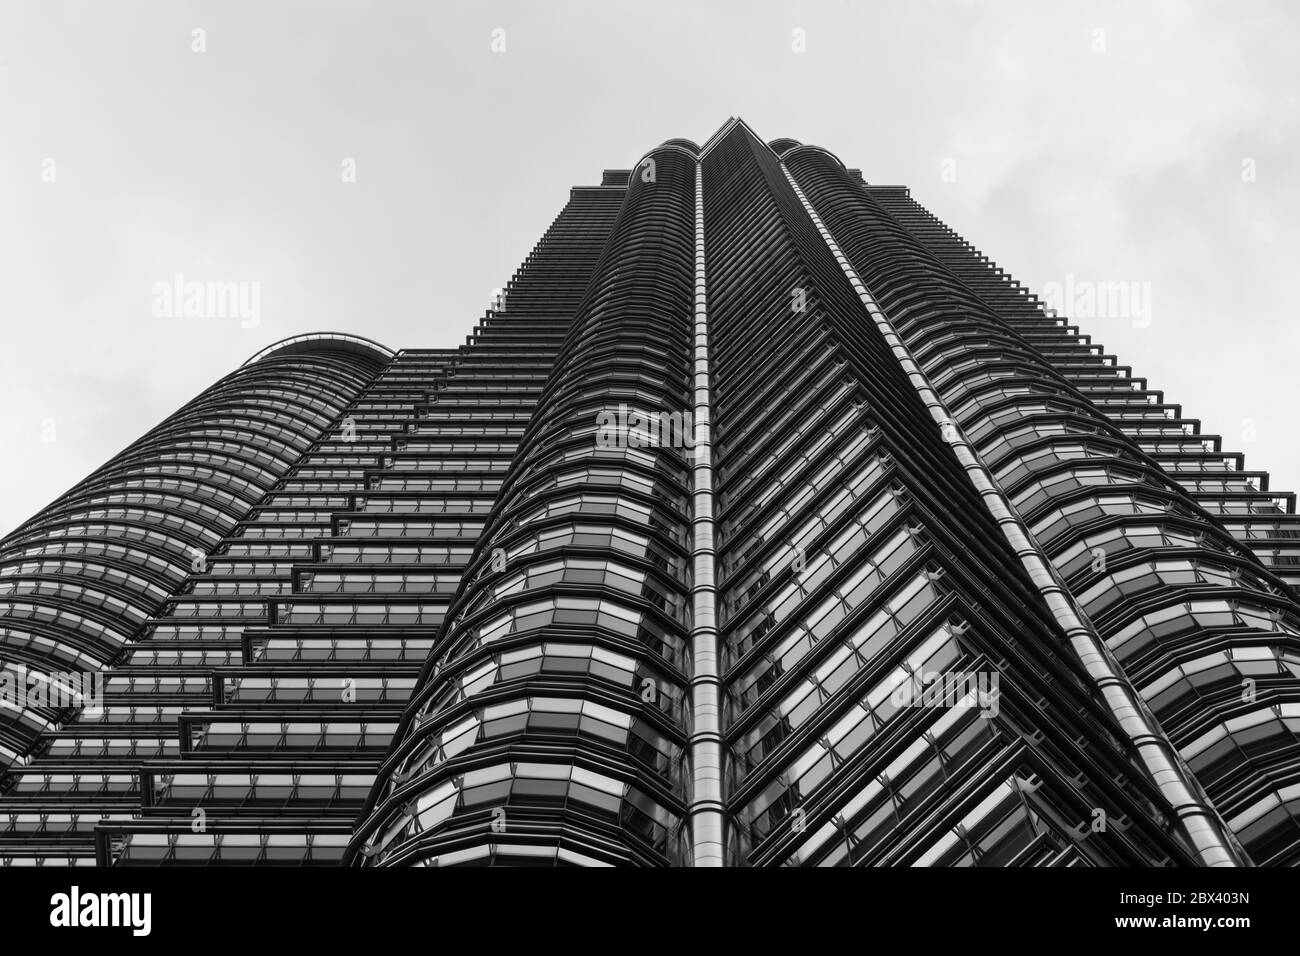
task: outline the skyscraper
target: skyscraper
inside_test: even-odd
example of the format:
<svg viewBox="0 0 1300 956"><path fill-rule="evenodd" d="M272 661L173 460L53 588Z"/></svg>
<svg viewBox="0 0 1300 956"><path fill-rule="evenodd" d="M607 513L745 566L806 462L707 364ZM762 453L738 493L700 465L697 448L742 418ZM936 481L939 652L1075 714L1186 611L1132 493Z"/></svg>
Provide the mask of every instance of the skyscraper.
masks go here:
<svg viewBox="0 0 1300 956"><path fill-rule="evenodd" d="M579 187L461 349L396 351L349 334L295 337L261 352L0 542L0 660L25 699L1 712L0 857L13 864L682 865L1272 865L1300 863L1300 526L1293 494L1278 494L1234 452L912 200L906 188L870 185L826 150L783 139L766 143L733 119L702 145L672 139L593 187ZM102 700L59 700L46 684L102 673Z"/></svg>

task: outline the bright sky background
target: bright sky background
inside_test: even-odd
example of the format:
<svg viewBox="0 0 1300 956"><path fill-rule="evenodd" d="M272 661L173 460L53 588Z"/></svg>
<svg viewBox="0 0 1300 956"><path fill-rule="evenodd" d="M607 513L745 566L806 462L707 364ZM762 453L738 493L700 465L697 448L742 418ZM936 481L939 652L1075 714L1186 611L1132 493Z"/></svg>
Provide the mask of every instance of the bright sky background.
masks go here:
<svg viewBox="0 0 1300 956"><path fill-rule="evenodd" d="M1153 320L1144 328L1127 318L1080 320L1086 331L1247 457L1247 466L1272 470L1275 490L1300 487L1300 431L1295 418L1300 332L1288 300L1300 247L1300 3L1018 2L541 2L79 2L5 0L0 9L0 527L3 534L255 351L287 335L316 330L355 331L396 347L457 345L563 204L571 185L592 183L669 137L703 140L731 115L740 115L765 139L787 136L828 147L872 182L910 184L913 196L1035 290L1051 282L1150 282ZM179 273L192 280L260 282L261 324L244 329L237 319L155 318L151 289ZM505 53L492 53L492 30L505 30ZM192 52L194 29L205 30L206 53ZM356 183L342 182L342 163L355 160ZM794 52L793 30L805 30L806 52Z"/></svg>

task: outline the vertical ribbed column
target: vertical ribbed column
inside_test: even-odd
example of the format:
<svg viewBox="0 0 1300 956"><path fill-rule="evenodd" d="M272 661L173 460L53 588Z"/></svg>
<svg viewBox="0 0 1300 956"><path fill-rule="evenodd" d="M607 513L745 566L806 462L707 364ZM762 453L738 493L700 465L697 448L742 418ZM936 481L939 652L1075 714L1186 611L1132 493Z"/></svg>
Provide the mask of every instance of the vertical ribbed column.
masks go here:
<svg viewBox="0 0 1300 956"><path fill-rule="evenodd" d="M1115 717L1140 756L1150 776L1179 815L1185 834L1204 864L1214 866L1234 866L1240 864L1238 849L1177 753L1161 731L1145 702L1133 689L1104 643L1078 608L1058 574L1037 545L960 429L891 323L857 273L784 163L780 169L933 419L1036 587Z"/></svg>
<svg viewBox="0 0 1300 956"><path fill-rule="evenodd" d="M717 599L715 576L714 507L711 431L709 355L702 166L697 164L695 174L695 249L693 391L694 435L692 546L692 597L693 619L691 649L693 668L690 686L692 721L690 748L692 772L692 795L689 809L693 866L702 867L725 866L725 809L723 803L723 753L721 731L721 687L718 658Z"/></svg>

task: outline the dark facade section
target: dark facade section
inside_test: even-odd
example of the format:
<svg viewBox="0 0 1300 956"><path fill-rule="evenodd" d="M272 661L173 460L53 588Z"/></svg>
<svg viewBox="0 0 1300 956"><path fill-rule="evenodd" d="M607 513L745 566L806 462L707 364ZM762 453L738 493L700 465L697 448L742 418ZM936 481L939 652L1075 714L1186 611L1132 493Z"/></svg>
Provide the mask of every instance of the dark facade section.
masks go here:
<svg viewBox="0 0 1300 956"><path fill-rule="evenodd" d="M718 455L720 585L732 765L730 804L736 827L734 863L753 865L1129 865L1189 862L1169 807L1140 772L1089 683L897 364L875 333L839 267L782 177L771 151L739 124L704 159ZM963 688L942 705L897 690L924 682L931 687ZM1098 832L1090 824L1101 816L1118 823Z"/></svg>
<svg viewBox="0 0 1300 956"><path fill-rule="evenodd" d="M957 425L975 446L1034 535L1069 582L1079 605L1205 791L1257 863L1286 864L1300 861L1299 793L1300 755L1296 670L1300 609L1287 583L1233 537L1221 520L1224 504L1246 490L1245 478L1216 476L1214 465L1202 482L1184 473L1171 474L1139 441L1157 438L1181 440L1189 436L1178 410L1154 404L1098 406L1022 333L956 277L828 154L806 148L785 154L789 166L944 398ZM1042 315L1039 330L1061 327ZM1105 362L1077 364L1104 373Z"/></svg>
<svg viewBox="0 0 1300 956"><path fill-rule="evenodd" d="M1243 454L1226 446L1223 436L1204 432L1201 421L1191 416L1079 328L1047 308L1028 289L913 200L904 187L869 187L870 194L957 277L1039 350L1066 377L1232 533L1294 590L1300 583L1300 515L1295 514L1296 493L1271 490L1268 471L1247 469Z"/></svg>
<svg viewBox="0 0 1300 956"><path fill-rule="evenodd" d="M213 673L214 698L187 711L180 736L181 760L148 762L141 770L157 784L137 820L100 825L96 834L97 859L117 865L330 865L338 863L446 613L530 416L620 207L622 189L579 187L460 350L404 350L375 378L337 427L284 485L280 497L247 532L259 541L299 540L287 578L262 600L263 614L237 630L238 657ZM204 831L193 832L194 814L202 814Z"/></svg>
<svg viewBox="0 0 1300 956"><path fill-rule="evenodd" d="M684 147L666 146L650 153L632 173L616 225L487 522L411 704L350 853L353 863L439 865L668 864L683 856L685 663L688 628L688 464L682 448L661 442L631 416L688 411L694 222L694 156Z"/></svg>
<svg viewBox="0 0 1300 956"><path fill-rule="evenodd" d="M213 547L296 461L346 403L365 385L385 356L378 348L355 337L310 336L281 345L221 380L0 541L0 664L16 683L31 684L36 675L99 671L120 661L143 632L147 619L171 598L189 573L203 567ZM37 736L69 717L75 707L34 706L16 715L0 709L0 768L24 761Z"/></svg>
<svg viewBox="0 0 1300 956"><path fill-rule="evenodd" d="M402 351L384 363L275 487L214 547L203 573L192 573L179 596L148 621L140 641L108 680L103 714L77 720L45 741L41 756L4 782L0 809L0 855L15 865L89 862L118 865L327 865L337 863L478 536L617 213L623 189L580 186L461 349ZM274 348L275 355L301 354L317 337L306 337Z"/></svg>

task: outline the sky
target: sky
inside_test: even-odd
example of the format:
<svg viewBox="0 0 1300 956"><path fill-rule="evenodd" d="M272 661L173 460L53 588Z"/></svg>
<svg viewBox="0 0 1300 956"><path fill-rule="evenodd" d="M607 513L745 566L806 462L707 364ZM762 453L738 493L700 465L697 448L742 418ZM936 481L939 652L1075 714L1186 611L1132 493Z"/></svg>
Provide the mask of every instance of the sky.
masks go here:
<svg viewBox="0 0 1300 956"><path fill-rule="evenodd" d="M1300 489L1300 429L1294 415L1300 336L1289 299L1300 246L1300 4L1283 2L806 2L576 2L244 2L4 0L0 13L0 535L10 530L211 383L281 337L324 329L362 334L396 348L458 345L566 201L570 186L599 183L603 168L626 168L663 139L703 140L735 114L766 139L789 137L828 148L872 183L909 185L915 198L1028 286L1057 298L1084 330L1257 468L1272 471L1274 490ZM245 309L188 316L162 298L179 274L184 282L239 283ZM1107 287L1132 293L1126 303L1089 294Z"/></svg>

